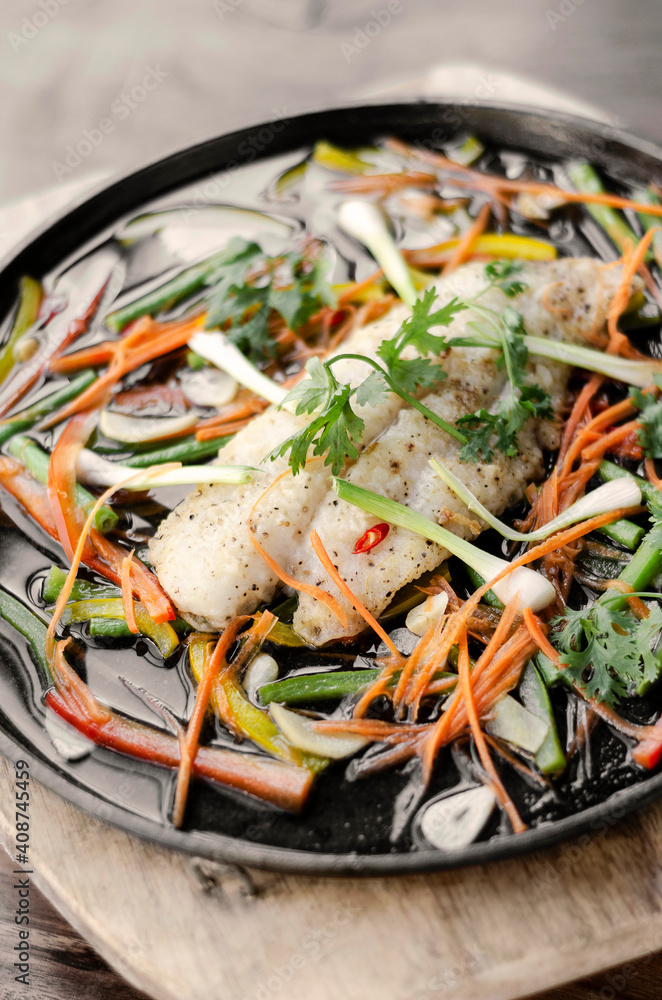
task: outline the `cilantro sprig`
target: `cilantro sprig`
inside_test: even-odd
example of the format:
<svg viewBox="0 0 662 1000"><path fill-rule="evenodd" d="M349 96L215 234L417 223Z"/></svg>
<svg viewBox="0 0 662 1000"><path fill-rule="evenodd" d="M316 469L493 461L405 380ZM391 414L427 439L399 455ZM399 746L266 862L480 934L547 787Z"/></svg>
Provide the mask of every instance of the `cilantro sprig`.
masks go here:
<svg viewBox="0 0 662 1000"><path fill-rule="evenodd" d="M658 665L654 647L662 630L662 609L656 604L650 607L648 618L639 620L629 611L622 608L622 594L602 598L587 609L581 610L566 609L564 615L553 620L553 624L562 627L556 636L556 644L560 651L565 674L579 686L588 698L594 698L612 707L632 690L655 681L658 675ZM657 593L639 593L639 597L660 598Z"/></svg>
<svg viewBox="0 0 662 1000"><path fill-rule="evenodd" d="M276 345L269 332L269 318L273 309L281 315L292 330L297 330L324 305L335 305L335 298L327 279L327 266L324 260L307 253L288 252L276 258L269 258L257 243L236 237L230 240L215 269L208 277L206 299L207 308L206 329L225 328L226 335L251 361L258 362L275 355Z"/></svg>
<svg viewBox="0 0 662 1000"><path fill-rule="evenodd" d="M426 355L439 355L447 348L445 337L430 332L434 326L448 327L456 313L468 307L457 298L436 311L431 312L436 296L430 288L414 304L411 316L402 325L394 337L382 343L377 352L383 365L371 358L356 354L337 355L323 363L316 358L310 359L306 365L309 378L301 381L292 389L281 405L295 404L295 414L317 414L306 427L283 442L267 456L271 460L290 453L290 463L294 476L304 467L310 448L313 456L325 454L325 465L331 465L334 476L341 471L347 459L356 459L365 424L353 406L377 405L387 393L394 392L459 441L465 442L465 436L420 402L413 394L420 389L430 389L447 377L443 369ZM338 381L331 368L344 358L361 361L374 370L356 387ZM402 356L409 346L417 351L419 356L410 360Z"/></svg>
<svg viewBox="0 0 662 1000"><path fill-rule="evenodd" d="M662 404L655 393L643 393L640 388L630 387L630 397L635 406L640 410L639 421L641 425L638 435L638 440L646 457L655 459L662 458ZM662 389L662 376L656 375L653 380L658 389Z"/></svg>
<svg viewBox="0 0 662 1000"><path fill-rule="evenodd" d="M506 369L508 380L497 406L491 411L482 408L478 411L459 418L457 424L468 439L460 454L461 459L468 462L490 461L495 449L511 457L519 453L518 435L529 417L552 418L550 396L539 385L528 380L526 368L529 356L524 340L525 331L522 314L508 306L501 312L483 306L478 300L489 288L499 287L509 299L521 293L527 287L518 277L522 265L509 261L495 261L484 268L488 284L469 304L480 320L470 324L480 336L457 338L453 343L463 346L487 346L500 350L497 366Z"/></svg>

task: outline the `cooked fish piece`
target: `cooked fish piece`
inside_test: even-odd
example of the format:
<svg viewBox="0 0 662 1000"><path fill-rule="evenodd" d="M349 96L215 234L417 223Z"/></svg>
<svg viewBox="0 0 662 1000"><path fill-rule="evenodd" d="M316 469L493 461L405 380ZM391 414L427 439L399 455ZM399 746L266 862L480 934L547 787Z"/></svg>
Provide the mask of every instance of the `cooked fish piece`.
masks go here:
<svg viewBox="0 0 662 1000"><path fill-rule="evenodd" d="M475 538L486 526L432 473L427 460L434 455L459 477L493 514L500 515L509 505L521 499L527 483L543 475L543 448L556 448L559 443L559 421L530 420L519 435L520 455L509 458L496 451L490 463L469 464L459 461L460 444L416 411L407 407L345 474L347 480L407 505L464 538ZM387 537L368 553L353 554L355 543L376 519L340 499L330 490L311 522L344 580L364 605L377 617L401 587L438 566L448 555L448 551L405 530L392 526ZM583 343L604 330L606 314L620 277L619 269L606 270L595 260L566 258L555 262L525 264L521 277L528 287L510 303L522 313L528 334ZM443 362L448 376L439 389L423 398L427 406L451 424L462 415L495 404L503 383L492 351L460 347L451 349ZM325 605L302 593L293 623L296 631L315 646L358 633L365 627L363 620L327 577L308 541L303 540L291 569L293 577L322 586L334 594L346 610L350 627L345 630ZM570 368L556 362L532 358L529 364L531 376L550 394L555 415L561 415ZM454 282L443 287L443 296L454 293L466 298L484 286L483 265L472 263L455 271ZM468 324L477 318L467 311L456 315L448 334L457 336L471 333ZM501 311L509 301L499 289L492 289L481 298L481 303Z"/></svg>
<svg viewBox="0 0 662 1000"><path fill-rule="evenodd" d="M251 543L248 528L249 519L257 528L256 537L278 564L286 566L329 486L329 471L318 458L296 476L287 475L275 482L288 467L287 457L261 465L262 471L244 486L200 485L162 523L150 546L150 558L160 582L183 618L198 628L220 630L236 615L253 612L260 603L271 600L279 581ZM257 417L219 452L219 463L258 466L273 448L311 422L312 415L297 416L272 406ZM411 310L399 303L382 318L354 330L336 353L352 352L372 357L383 340L393 336ZM401 398L391 393L375 407L365 406L360 411L365 424L365 445L392 422L403 405ZM366 365L360 361L342 360L333 369L340 381L359 383L367 375ZM253 507L272 482L274 486L253 512Z"/></svg>

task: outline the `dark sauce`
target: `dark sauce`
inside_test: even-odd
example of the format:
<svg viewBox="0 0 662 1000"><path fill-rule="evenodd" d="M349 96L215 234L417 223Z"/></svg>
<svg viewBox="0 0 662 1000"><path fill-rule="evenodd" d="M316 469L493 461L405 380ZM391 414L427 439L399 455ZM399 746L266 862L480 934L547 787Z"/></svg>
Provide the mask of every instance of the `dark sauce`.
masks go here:
<svg viewBox="0 0 662 1000"><path fill-rule="evenodd" d="M446 750L439 757L431 786L423 795L418 764L413 762L361 779L359 762L338 762L317 780L302 816L290 816L212 783L197 782L190 795L185 828L277 847L314 852L373 854L400 853L415 850L410 822L421 802L461 782L455 754ZM74 785L95 795L98 815L104 816L104 802L120 806L127 813L168 825L175 779L172 772L99 748L70 741L61 726L54 731L43 706L40 676L25 640L0 618L2 669L0 676L0 726L14 741ZM255 209L291 220L295 234L308 233L328 242L335 250L333 282L359 280L375 270L373 260L337 230L334 215L335 198L318 187L307 194L296 188L276 198L273 180L303 159L309 149L246 166L227 177L191 185L144 207L150 211L188 205L194 208L208 201ZM148 639L91 639L84 625L71 628L85 653L80 672L98 699L131 717L157 726L162 724L140 689L164 703L180 721L188 718L195 690L187 669L185 646L165 662ZM502 766L503 779L525 822L532 827L550 824L608 799L614 793L650 777L633 765L627 744L599 722L584 752L575 754L563 775L546 788L531 782L508 764ZM12 498L2 493L0 516L0 585L43 615L40 585L51 562L64 566L60 549L22 511ZM583 210L570 209L553 219L546 231L511 212L509 227L515 233L550 239L562 255L616 258L615 248ZM302 671L348 669L357 657L360 666L371 666L376 646L368 637L322 650L269 648L280 664L280 677ZM141 256L136 245L124 252L125 278L118 305L157 285L183 264L161 252ZM557 166L488 148L479 165L485 171L555 181ZM161 517L188 491L185 487L134 513L123 512L120 528L131 538L143 539L154 531ZM406 247L429 245L444 238L442 231L434 236L409 217L395 218L398 239ZM558 688L551 692L563 742L567 718L579 710L575 697ZM623 709L639 722L657 717L660 693L655 690ZM662 357L659 327L650 326L636 336L637 347ZM235 746L233 739L218 725L207 729L205 739L216 745ZM453 584L461 597L471 591L460 564L452 565ZM509 831L496 814L480 838L488 839ZM77 346L103 339L101 316ZM481 543L497 552L503 548L503 540L486 533ZM597 595L577 586L572 600L584 603ZM96 244L83 248L81 255L99 250L112 235L105 232ZM388 718L388 706L375 703L372 714ZM146 373L139 370L125 384L137 383ZM44 447L52 446L51 433L40 436ZM111 441L99 444L121 456ZM66 752L55 750L52 732ZM246 741L243 752L260 752ZM45 392L43 387L32 393L32 400ZM389 627L400 628L405 622L394 620ZM73 262L64 261L59 273Z"/></svg>

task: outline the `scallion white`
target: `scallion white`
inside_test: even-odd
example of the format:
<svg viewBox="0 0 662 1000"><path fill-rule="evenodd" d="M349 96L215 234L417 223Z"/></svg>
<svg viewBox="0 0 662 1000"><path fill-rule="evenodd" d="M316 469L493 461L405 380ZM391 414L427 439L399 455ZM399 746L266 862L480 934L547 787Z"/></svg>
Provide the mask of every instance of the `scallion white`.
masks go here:
<svg viewBox="0 0 662 1000"><path fill-rule="evenodd" d="M641 492L634 479L621 478L604 484L583 497L541 528L530 532L518 532L490 513L461 480L437 459L432 458L429 463L433 470L452 491L462 500L470 511L477 514L492 527L506 538L515 541L537 541L542 540L557 531L583 520L621 508L634 507L641 505Z"/></svg>
<svg viewBox="0 0 662 1000"><path fill-rule="evenodd" d="M311 727L311 720L302 715L273 702L269 707L269 713L279 729L288 742L299 749L319 756L334 759L340 759L352 755L372 741L361 736L350 734L342 736L338 735L328 735L317 732Z"/></svg>
<svg viewBox="0 0 662 1000"><path fill-rule="evenodd" d="M273 404L280 405L288 394L287 390L263 373L220 331L198 332L193 335L188 346L197 354L234 378L237 382Z"/></svg>
<svg viewBox="0 0 662 1000"><path fill-rule="evenodd" d="M141 491L157 487L219 483L230 485L240 485L249 481L254 474L259 474L259 470L246 466L216 465L190 465L172 469L172 462L164 472L154 471L145 474L125 486L126 490ZM76 466L76 474L78 481L96 487L107 487L119 484L130 476L136 474L136 470L120 463L113 462L88 449L81 449L77 457Z"/></svg>
<svg viewBox="0 0 662 1000"><path fill-rule="evenodd" d="M338 221L341 228L349 235L363 243L369 250L382 269L387 279L406 305L412 306L418 297L409 268L397 247L390 230L387 218L381 208L375 203L357 200L343 202L338 211Z"/></svg>
<svg viewBox="0 0 662 1000"><path fill-rule="evenodd" d="M339 497L375 516L433 541L460 559L488 582L511 567L507 561L484 551L471 543L461 538L419 513L412 511L396 501L386 498L334 476L333 486ZM504 578L490 588L505 605L518 594L520 611L529 606L534 612L543 609L555 598L555 591L551 583L535 571L523 566L510 571Z"/></svg>
<svg viewBox="0 0 662 1000"><path fill-rule="evenodd" d="M141 417L105 409L101 411L99 422L99 428L105 437L122 443L135 444L159 440L179 434L191 429L198 421L198 417L193 411L180 416L164 417Z"/></svg>

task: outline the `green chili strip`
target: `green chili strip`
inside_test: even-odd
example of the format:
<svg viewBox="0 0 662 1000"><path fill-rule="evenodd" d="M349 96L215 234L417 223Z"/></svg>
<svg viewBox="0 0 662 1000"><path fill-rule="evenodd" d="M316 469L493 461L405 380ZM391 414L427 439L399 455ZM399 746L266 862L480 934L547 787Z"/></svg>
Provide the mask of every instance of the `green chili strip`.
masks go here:
<svg viewBox="0 0 662 1000"><path fill-rule="evenodd" d="M195 293L204 286L224 258L224 250L191 267L186 269L159 287L109 314L106 318L106 324L112 331L119 333L130 323L145 315L153 316L162 311L172 307L180 301Z"/></svg>
<svg viewBox="0 0 662 1000"><path fill-rule="evenodd" d="M77 579L73 585L69 600L76 601L91 599L116 598L121 596L121 591L113 585L96 583ZM67 578L67 571L56 565L52 565L47 576L44 581L41 597L45 604L52 605L56 603Z"/></svg>
<svg viewBox="0 0 662 1000"><path fill-rule="evenodd" d="M524 706L533 714L539 717L548 724L548 732L542 745L535 755L536 762L541 771L546 774L554 774L564 770L566 763L566 758L560 742L553 710L546 686L538 670L532 661L528 663L520 683L519 693Z"/></svg>
<svg viewBox="0 0 662 1000"><path fill-rule="evenodd" d="M17 435L9 441L8 449L13 456L20 461L35 478L45 485L47 485L50 456L33 440L23 435ZM118 523L118 517L114 510L105 504L96 514L94 522L96 529L105 534L114 529ZM98 499L77 482L75 494L75 502L88 516Z"/></svg>
<svg viewBox="0 0 662 1000"><path fill-rule="evenodd" d="M37 321L43 297L43 290L41 284L31 277L25 276L20 279L20 299L13 325L6 342L0 351L0 383L4 382L16 363L14 350L17 343L28 329Z"/></svg>
<svg viewBox="0 0 662 1000"><path fill-rule="evenodd" d="M46 656L45 649L47 626L30 610L20 601L0 587L0 615L6 621L28 641L35 659L45 675L45 679L48 685L52 685L53 681L50 665Z"/></svg>
<svg viewBox="0 0 662 1000"><path fill-rule="evenodd" d="M290 705L317 701L338 700L348 695L356 694L375 681L380 674L380 670L371 668L349 671L337 671L295 675L263 685L258 692L261 703L265 705L275 702ZM450 678L457 679L455 674L438 670L434 675L434 680ZM400 671L392 677L391 685L396 684Z"/></svg>
<svg viewBox="0 0 662 1000"><path fill-rule="evenodd" d="M482 602L492 607L500 610L504 610L504 605L494 593L492 590L488 590L482 597ZM465 564L465 569L474 587L478 589L484 585L486 580L471 567Z"/></svg>
<svg viewBox="0 0 662 1000"><path fill-rule="evenodd" d="M0 446L12 437L30 428L43 417L55 411L79 395L95 381L97 377L95 371L89 370L81 373L64 386L55 392L39 400L27 408L0 422Z"/></svg>
<svg viewBox="0 0 662 1000"><path fill-rule="evenodd" d="M124 619L102 618L90 618L88 621L88 629L90 636L97 637L124 638L135 638ZM168 623L174 630L178 634L185 632L190 629L189 625L181 619L176 619Z"/></svg>
<svg viewBox="0 0 662 1000"><path fill-rule="evenodd" d="M165 445L150 451L136 453L122 462L132 468L146 468L152 465L162 464L170 462L181 462L185 464L192 464L204 459L216 456L220 448L229 441L231 437L226 437L205 441L197 441L194 435L176 440L173 444Z"/></svg>
<svg viewBox="0 0 662 1000"><path fill-rule="evenodd" d="M269 753L279 758L306 768L316 773L324 769L328 764L328 760L302 751L288 743L268 714L251 703L246 697L240 685L229 671L217 678L214 683L210 700L212 707L221 720L227 722L221 705L226 704L229 710L232 724L240 729L243 734ZM205 641L193 641L189 645L189 663L194 678L198 684L203 674Z"/></svg>
<svg viewBox="0 0 662 1000"><path fill-rule="evenodd" d="M122 598L106 598L104 599L87 599L65 605L60 622L64 625L74 622L83 622L95 618L125 619ZM170 623L155 623L141 602L134 601L134 610L137 626L142 634L153 640L165 659L172 654L180 642Z"/></svg>
<svg viewBox="0 0 662 1000"><path fill-rule="evenodd" d="M586 204L586 209L618 249L622 252L628 242L634 246L639 242L639 238L619 212L610 206L599 204ZM568 168L568 174L576 189L583 193L605 193L606 189L600 177L592 165L587 162L582 161L570 164ZM651 258L650 250L646 256L647 261Z"/></svg>

